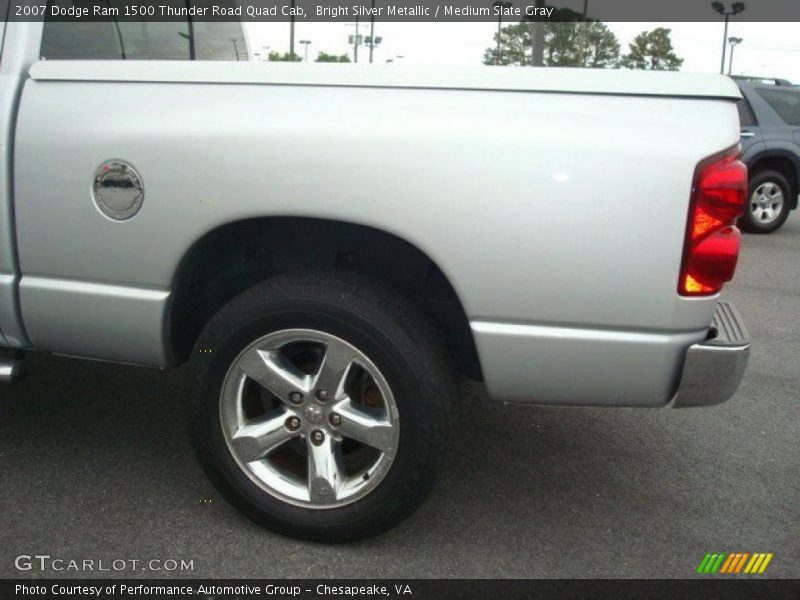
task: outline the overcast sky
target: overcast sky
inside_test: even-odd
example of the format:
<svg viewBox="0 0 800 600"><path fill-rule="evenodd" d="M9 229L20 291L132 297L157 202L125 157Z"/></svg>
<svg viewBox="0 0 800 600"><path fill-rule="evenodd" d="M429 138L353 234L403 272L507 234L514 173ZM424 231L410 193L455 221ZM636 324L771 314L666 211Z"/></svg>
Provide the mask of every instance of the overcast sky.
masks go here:
<svg viewBox="0 0 800 600"><path fill-rule="evenodd" d="M412 64L481 65L485 48L492 44L492 37L497 27L497 23L383 23L377 22L375 34L383 37L383 44L375 51L375 62L384 64L389 59ZM800 84L800 23L750 23L732 21L727 35L741 37L744 41L735 49L733 74L754 74L786 78ZM652 23L607 23L618 37L623 53L627 50L628 44L639 32L661 26L671 28L673 44L678 55L685 59L682 71L719 73L723 32L723 23ZM340 54L349 53L352 60L352 46L348 46L348 35L354 32L354 24L336 23L297 23L296 40L310 39L309 60L313 60L318 51ZM288 52L289 36L289 23L248 23L253 52L264 52L264 45L281 52ZM359 62L367 62L368 48L359 49ZM368 34L369 22L360 22L359 33ZM298 43L295 51L302 56L304 47Z"/></svg>

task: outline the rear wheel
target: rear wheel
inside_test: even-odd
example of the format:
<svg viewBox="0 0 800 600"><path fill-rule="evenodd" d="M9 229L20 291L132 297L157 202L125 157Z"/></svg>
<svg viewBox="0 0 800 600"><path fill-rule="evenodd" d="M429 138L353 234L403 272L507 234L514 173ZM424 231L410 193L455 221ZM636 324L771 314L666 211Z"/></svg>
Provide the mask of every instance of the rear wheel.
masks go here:
<svg viewBox="0 0 800 600"><path fill-rule="evenodd" d="M770 233L775 231L784 223L788 216L792 190L787 180L781 173L771 170L757 171L750 179L749 190L749 196L745 212L740 221L741 228L752 233Z"/></svg>
<svg viewBox="0 0 800 600"><path fill-rule="evenodd" d="M190 413L190 435L203 468L223 495L252 519L282 534L323 541L342 541L366 537L388 528L410 514L431 487L441 467L451 427L450 410L457 392L448 356L416 308L390 289L351 272L325 272L282 276L263 283L235 298L212 319L199 338L194 357L195 380Z"/></svg>

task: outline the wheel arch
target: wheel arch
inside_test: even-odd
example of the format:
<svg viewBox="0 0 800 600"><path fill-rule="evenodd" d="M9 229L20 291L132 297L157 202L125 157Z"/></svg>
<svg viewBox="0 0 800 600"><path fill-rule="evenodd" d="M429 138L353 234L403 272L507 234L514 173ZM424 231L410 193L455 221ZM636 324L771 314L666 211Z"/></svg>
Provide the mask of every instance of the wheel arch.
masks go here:
<svg viewBox="0 0 800 600"><path fill-rule="evenodd" d="M309 268L339 268L356 270L384 282L412 299L441 333L459 370L472 379L482 381L482 373L474 338L462 303L450 280L434 260L416 245L399 236L381 229L344 221L306 217L269 216L240 219L222 224L206 232L193 243L181 258L173 275L171 299L165 321L166 348L172 365L186 362L203 327L225 303L246 289L274 275Z"/></svg>

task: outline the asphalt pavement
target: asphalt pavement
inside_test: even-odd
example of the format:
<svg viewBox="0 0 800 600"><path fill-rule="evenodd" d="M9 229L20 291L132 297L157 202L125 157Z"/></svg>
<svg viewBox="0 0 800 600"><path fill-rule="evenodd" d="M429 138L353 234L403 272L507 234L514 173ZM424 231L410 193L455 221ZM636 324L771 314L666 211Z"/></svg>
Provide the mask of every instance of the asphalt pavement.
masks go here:
<svg viewBox="0 0 800 600"><path fill-rule="evenodd" d="M736 397L722 406L702 409L612 409L509 407L488 399L481 385L465 382L462 431L442 480L425 505L401 526L379 537L355 544L334 546L298 542L260 529L221 500L196 464L185 435L182 410L185 369L163 372L42 355L28 357L29 376L19 385L0 387L0 576L81 576L73 571L17 570L16 556L42 554L61 559L104 561L106 569L116 560L193 561L193 571L141 571L141 567L93 573L100 576L291 577L690 577L706 552L773 552L765 577L800 577L800 214L796 212L778 233L768 236L745 235L737 278L724 292L745 318L753 343L749 367Z"/></svg>

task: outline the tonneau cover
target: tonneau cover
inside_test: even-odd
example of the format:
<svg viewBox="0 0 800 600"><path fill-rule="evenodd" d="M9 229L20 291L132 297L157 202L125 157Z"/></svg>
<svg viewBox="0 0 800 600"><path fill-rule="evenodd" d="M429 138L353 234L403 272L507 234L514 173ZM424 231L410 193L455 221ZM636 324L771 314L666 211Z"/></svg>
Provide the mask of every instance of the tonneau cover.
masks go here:
<svg viewBox="0 0 800 600"><path fill-rule="evenodd" d="M570 93L739 99L741 94L734 82L726 76L688 73L599 69L511 67L445 67L401 65L373 65L294 63L219 62L187 61L60 61L38 61L30 68L31 79L42 81L96 81L287 85L440 89Z"/></svg>

